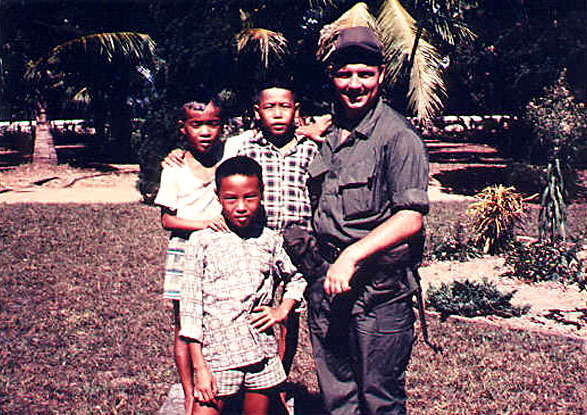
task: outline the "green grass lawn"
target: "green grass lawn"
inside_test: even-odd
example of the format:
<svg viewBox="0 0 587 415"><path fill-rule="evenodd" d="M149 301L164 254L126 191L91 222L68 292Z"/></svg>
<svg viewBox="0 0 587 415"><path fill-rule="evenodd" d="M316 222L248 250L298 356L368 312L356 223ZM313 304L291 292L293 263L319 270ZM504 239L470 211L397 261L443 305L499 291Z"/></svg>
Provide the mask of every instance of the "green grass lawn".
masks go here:
<svg viewBox="0 0 587 415"><path fill-rule="evenodd" d="M0 414L155 414L162 403L171 384L177 381L171 354L172 326L170 305L161 300L163 261L168 236L160 227L158 210L142 205L29 205L0 205L1 223L0 242ZM587 400L587 372L586 345L575 340L456 321L441 322L431 319L431 336L446 349L444 355L434 355L421 341L417 341L408 374L409 408L412 415L471 414L584 414ZM303 334L291 379L298 395L297 409L303 415L319 414L316 397L308 393L316 390L307 337ZM463 217L465 204L449 204L433 208L429 221L429 233L443 233L450 222ZM579 232L585 229L585 215L576 214Z"/></svg>

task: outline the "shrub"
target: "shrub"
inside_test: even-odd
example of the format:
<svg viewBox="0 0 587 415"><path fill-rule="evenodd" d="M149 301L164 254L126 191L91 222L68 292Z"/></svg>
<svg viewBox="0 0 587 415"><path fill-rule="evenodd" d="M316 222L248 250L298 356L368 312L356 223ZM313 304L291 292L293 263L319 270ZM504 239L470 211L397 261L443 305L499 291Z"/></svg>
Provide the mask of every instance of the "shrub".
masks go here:
<svg viewBox="0 0 587 415"><path fill-rule="evenodd" d="M484 253L494 253L502 250L511 245L515 235L515 226L520 223L524 213L524 209L523 200L520 194L516 192L514 187L504 187L503 185L487 186L479 193L474 197L479 200L472 203L467 209L467 214L471 217L472 225L472 231L475 235L474 239L476 246L481 246Z"/></svg>
<svg viewBox="0 0 587 415"><path fill-rule="evenodd" d="M457 261L464 262L472 258L480 257L483 254L472 244L470 240L465 238L463 226L458 222L455 228L449 235L443 234L438 238L431 239L427 250L428 254L428 259L440 261Z"/></svg>
<svg viewBox="0 0 587 415"><path fill-rule="evenodd" d="M492 315L496 315L502 317L512 317L519 316L528 312L530 306L515 306L511 304L511 300L516 291L507 293L503 293L492 283L484 279L482 283L467 280L463 281L454 281L450 284L442 283L439 289L431 285L427 292L427 306L441 313L441 319L445 320L449 315L457 315L469 317Z"/></svg>
<svg viewBox="0 0 587 415"><path fill-rule="evenodd" d="M515 248L506 258L506 264L512 265L512 271L507 272L505 275L532 282L549 281L559 281L564 284L576 284L582 289L587 289L587 282L585 278L585 267L583 261L579 258L577 254L580 249L580 244L565 244L559 241L554 244L548 244L541 242L536 242L529 244L518 244Z"/></svg>
<svg viewBox="0 0 587 415"><path fill-rule="evenodd" d="M584 164L586 160L584 154L587 149L585 138L587 134L587 115L584 103L576 101L572 94L567 81L566 71L562 71L557 81L551 86L545 89L542 96L529 102L526 108L526 118L532 126L534 135L536 139L534 144L537 148L536 153L543 155L542 164L546 164L550 156L556 152L560 155L565 182L569 187L574 187L576 175L573 168L579 164Z"/></svg>

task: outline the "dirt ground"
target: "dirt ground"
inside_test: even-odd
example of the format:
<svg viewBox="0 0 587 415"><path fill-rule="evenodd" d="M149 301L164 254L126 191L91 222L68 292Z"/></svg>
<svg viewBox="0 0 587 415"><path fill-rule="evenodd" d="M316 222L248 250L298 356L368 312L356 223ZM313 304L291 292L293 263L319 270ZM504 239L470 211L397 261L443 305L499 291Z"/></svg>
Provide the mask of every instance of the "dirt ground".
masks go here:
<svg viewBox="0 0 587 415"><path fill-rule="evenodd" d="M494 282L502 291L516 291L512 301L517 304L531 304L530 312L522 317L506 319L497 317L477 318L482 321L516 328L546 332L550 334L577 337L587 340L587 292L581 292L574 286L568 287L552 282L529 284L508 278L500 277L506 270L503 257L486 257L465 262L436 262L421 268L424 293L429 285L436 285L456 279L480 280L484 278ZM136 187L139 169L137 165L106 165L99 170L71 168L65 164L50 168L22 165L16 168L0 171L0 203L125 203L140 202L142 198ZM443 159L436 161L431 157L431 175L429 195L432 203L454 200L473 200L470 196L449 193L434 176L438 172L460 169L465 162L467 166L478 165L497 167L503 166L503 162L493 148L482 145L455 145L444 143L427 143L432 157L435 151L443 151ZM462 154L469 154L464 160ZM456 157L451 157L451 151Z"/></svg>

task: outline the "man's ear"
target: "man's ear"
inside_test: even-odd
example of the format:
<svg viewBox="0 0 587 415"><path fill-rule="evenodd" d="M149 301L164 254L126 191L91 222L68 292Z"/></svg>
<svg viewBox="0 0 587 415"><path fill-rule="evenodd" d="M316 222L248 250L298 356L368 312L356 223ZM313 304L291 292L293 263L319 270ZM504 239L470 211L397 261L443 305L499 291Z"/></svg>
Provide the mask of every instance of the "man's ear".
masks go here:
<svg viewBox="0 0 587 415"><path fill-rule="evenodd" d="M300 104L299 102L295 102L294 105L294 115L295 119L299 118Z"/></svg>
<svg viewBox="0 0 587 415"><path fill-rule="evenodd" d="M379 70L380 72L379 76L378 83L380 86L383 82L385 77L386 66L383 64L379 66Z"/></svg>
<svg viewBox="0 0 587 415"><path fill-rule="evenodd" d="M260 108L258 104L254 104L253 107L254 116L256 121L261 121Z"/></svg>
<svg viewBox="0 0 587 415"><path fill-rule="evenodd" d="M332 79L334 76L334 68L332 64L328 65L326 69L328 77L332 80Z"/></svg>
<svg viewBox="0 0 587 415"><path fill-rule="evenodd" d="M185 124L183 120L178 120L178 126L179 130L182 135L186 135L185 130Z"/></svg>

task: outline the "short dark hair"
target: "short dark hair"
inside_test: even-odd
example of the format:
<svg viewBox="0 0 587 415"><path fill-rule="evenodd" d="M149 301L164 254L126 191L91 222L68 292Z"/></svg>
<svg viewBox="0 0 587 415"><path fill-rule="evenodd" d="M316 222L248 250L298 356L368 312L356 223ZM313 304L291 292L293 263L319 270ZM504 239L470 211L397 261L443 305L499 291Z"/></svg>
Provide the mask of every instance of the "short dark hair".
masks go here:
<svg viewBox="0 0 587 415"><path fill-rule="evenodd" d="M187 98L185 98L181 106L180 115L181 120L186 120L186 110L199 111L203 111L208 104L211 103L216 107L220 109L220 116L223 117L223 114L220 96L212 90L200 85L192 89L191 90Z"/></svg>
<svg viewBox="0 0 587 415"><path fill-rule="evenodd" d="M235 175L241 175L249 177L255 177L258 179L260 191L263 187L262 169L258 162L257 162L251 158L244 156L237 156L228 159L221 163L217 168L215 174L215 182L217 191L220 191L221 182L224 178Z"/></svg>
<svg viewBox="0 0 587 415"><path fill-rule="evenodd" d="M291 92L294 102L297 102L296 92L292 81L286 80L287 81L279 80L271 80L263 83L257 87L255 93L253 97L253 104L259 104L261 100L261 96L263 91L268 89L277 88L287 90Z"/></svg>

